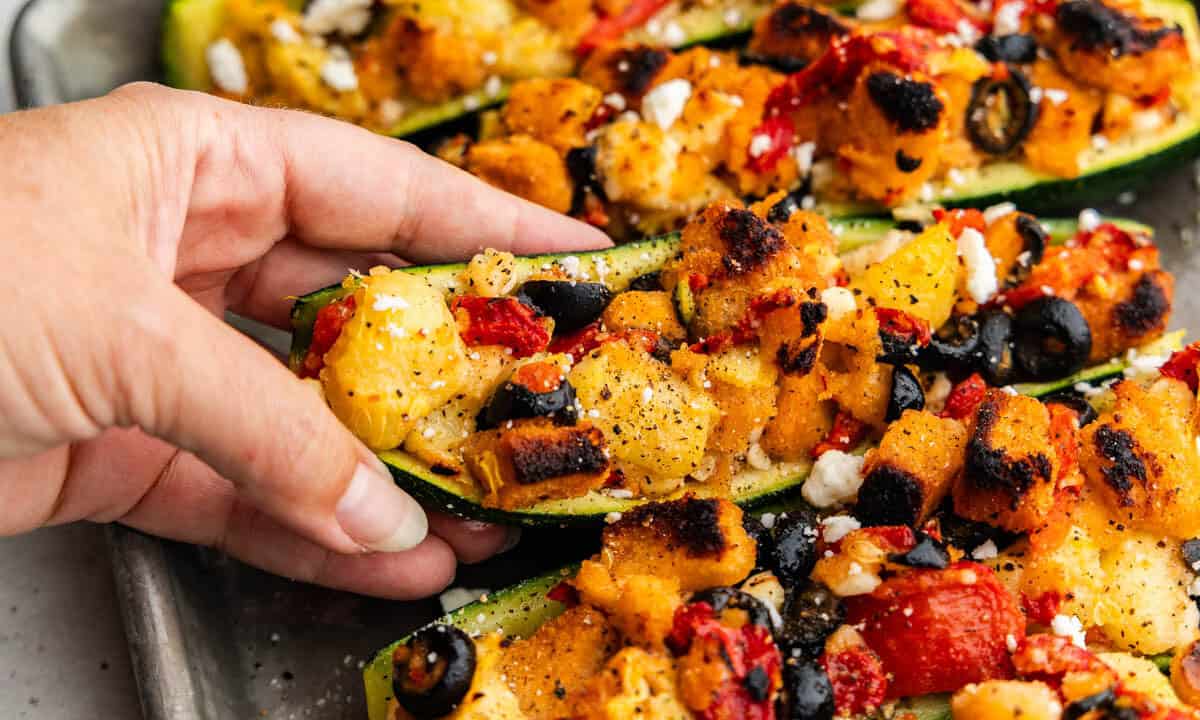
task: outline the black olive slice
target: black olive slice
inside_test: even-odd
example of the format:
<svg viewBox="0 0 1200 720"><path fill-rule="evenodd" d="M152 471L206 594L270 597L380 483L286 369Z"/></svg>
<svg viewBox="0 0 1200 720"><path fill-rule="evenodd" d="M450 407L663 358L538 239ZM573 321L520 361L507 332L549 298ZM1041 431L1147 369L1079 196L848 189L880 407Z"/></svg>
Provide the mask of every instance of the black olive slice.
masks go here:
<svg viewBox="0 0 1200 720"><path fill-rule="evenodd" d="M925 406L925 395L921 383L907 367L900 365L894 368L891 389L886 410L885 421L889 423L898 420L905 410L923 410Z"/></svg>
<svg viewBox="0 0 1200 720"><path fill-rule="evenodd" d="M1002 155L1010 152L1022 142L1033 127L1037 114L1037 105L1030 99L1030 84L1023 74L1015 68L1009 68L1004 78L985 76L975 82L966 113L966 127L968 135L974 145L984 152L995 155Z"/></svg>
<svg viewBox="0 0 1200 720"><path fill-rule="evenodd" d="M963 518L952 511L952 502L948 500L936 515L941 535L944 542L968 553L989 541L993 542L1000 551L1012 545L1021 536L988 524Z"/></svg>
<svg viewBox="0 0 1200 720"><path fill-rule="evenodd" d="M767 67L786 74L792 74L805 68L809 64L804 58L788 55L761 53L748 50L741 50L738 55L738 62L740 66L758 65Z"/></svg>
<svg viewBox="0 0 1200 720"><path fill-rule="evenodd" d="M756 568L761 569L770 568L774 549L774 539L770 531L766 528L758 517L746 511L743 515L743 527L752 540L756 543L757 552L756 557Z"/></svg>
<svg viewBox="0 0 1200 720"><path fill-rule="evenodd" d="M1116 696L1113 688L1109 687L1099 692L1081 698L1069 704L1065 709L1062 716L1062 720L1078 720L1091 712L1111 707L1116 700ZM1137 713L1133 713L1133 717L1138 717ZM1113 715L1106 715L1107 718Z"/></svg>
<svg viewBox="0 0 1200 720"><path fill-rule="evenodd" d="M789 594L782 613L783 625L780 634L780 643L789 656L815 659L823 653L826 640L845 620L845 608L841 600L825 585L810 581L802 588Z"/></svg>
<svg viewBox="0 0 1200 720"><path fill-rule="evenodd" d="M767 607L762 601L746 592L735 588L725 587L717 587L695 593L691 598L690 603L704 602L711 606L718 617L727 610L739 610L744 612L751 623L768 629L772 628L771 614Z"/></svg>
<svg viewBox="0 0 1200 720"><path fill-rule="evenodd" d="M570 214L575 215L584 211L586 198L589 192L602 202L607 200L602 182L596 170L597 149L594 145L569 149L565 157L566 167L573 184L573 194Z"/></svg>
<svg viewBox="0 0 1200 720"><path fill-rule="evenodd" d="M1077 413L1080 427L1084 427L1097 419L1098 415L1096 410L1086 398L1072 390L1064 390L1042 398L1044 404L1058 404L1063 405Z"/></svg>
<svg viewBox="0 0 1200 720"><path fill-rule="evenodd" d="M504 383L500 386L477 416L477 429L482 431L496 428L511 420L544 417L552 418L557 425L574 425L578 419L578 411L574 389L564 377L555 388L547 392L538 392L511 380Z"/></svg>
<svg viewBox="0 0 1200 720"><path fill-rule="evenodd" d="M555 320L555 334L568 334L581 329L599 318L613 297L612 291L602 283L547 280L532 280L523 284L517 291L517 299Z"/></svg>
<svg viewBox="0 0 1200 720"><path fill-rule="evenodd" d="M926 533L918 532L916 545L906 553L891 556L891 560L896 563L916 568L944 569L948 566L950 559L946 546Z"/></svg>
<svg viewBox="0 0 1200 720"><path fill-rule="evenodd" d="M803 189L790 192L772 206L769 210L767 216L767 220L772 223L781 224L786 222L792 214L800 209L803 196Z"/></svg>
<svg viewBox="0 0 1200 720"><path fill-rule="evenodd" d="M632 291L660 291L664 289L661 282L661 271L655 271L638 276L633 279L627 288Z"/></svg>
<svg viewBox="0 0 1200 720"><path fill-rule="evenodd" d="M1013 354L1013 338L1014 330L1012 317L1001 311L995 310L983 313L978 320L979 336L972 369L979 371L990 385L1001 386L1009 384L1015 380L1016 372Z"/></svg>
<svg viewBox="0 0 1200 720"><path fill-rule="evenodd" d="M1186 565L1195 571L1200 569L1200 538L1195 538L1185 541L1182 545L1182 552Z"/></svg>
<svg viewBox="0 0 1200 720"><path fill-rule="evenodd" d="M1076 305L1062 298L1049 296L1037 299L1022 307L1015 317L1015 354L1017 363L1024 372L1034 380L1048 380L1073 374L1083 367L1091 353L1092 337L1088 323Z"/></svg>
<svg viewBox="0 0 1200 720"><path fill-rule="evenodd" d="M1037 58L1038 45L1036 40L1033 36L1028 34L1015 33L1001 36L985 36L975 44L975 50L992 62L999 62L1025 64L1034 62Z"/></svg>
<svg viewBox="0 0 1200 720"><path fill-rule="evenodd" d="M958 370L973 367L977 356L980 342L979 333L979 324L974 317L960 317L953 326L953 335L948 337L935 333L928 344L921 349L918 355L917 364L924 370Z"/></svg>
<svg viewBox="0 0 1200 720"><path fill-rule="evenodd" d="M779 717L784 720L831 720L836 712L835 699L832 684L825 670L816 660L810 659L788 658L783 665L782 672L784 695L780 702Z"/></svg>
<svg viewBox="0 0 1200 720"><path fill-rule="evenodd" d="M896 222L894 226L895 229L907 232L920 233L925 229L925 225L919 221L909 219Z"/></svg>
<svg viewBox="0 0 1200 720"><path fill-rule="evenodd" d="M1024 251L1030 254L1023 259L1021 264L1026 267L1032 267L1043 259L1045 250L1050 240L1049 234L1041 224L1033 217L1023 213L1018 215L1015 221L1015 226L1024 243Z"/></svg>
<svg viewBox="0 0 1200 720"><path fill-rule="evenodd" d="M459 704L471 685L476 668L476 655L474 641L463 631L453 626L437 624L418 631L406 644L399 647L394 651L392 682L394 696L402 707L417 718L434 718L449 714Z"/></svg>
<svg viewBox="0 0 1200 720"><path fill-rule="evenodd" d="M772 569L786 589L802 586L807 580L815 565L817 558L817 541L820 534L819 525L815 514L805 509L797 509L780 516L775 526L775 544Z"/></svg>

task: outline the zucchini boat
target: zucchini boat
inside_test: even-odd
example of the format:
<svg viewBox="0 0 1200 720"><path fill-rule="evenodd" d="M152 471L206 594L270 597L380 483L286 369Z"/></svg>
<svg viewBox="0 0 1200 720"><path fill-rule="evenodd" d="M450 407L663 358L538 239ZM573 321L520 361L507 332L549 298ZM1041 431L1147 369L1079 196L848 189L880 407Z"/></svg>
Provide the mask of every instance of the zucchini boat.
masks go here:
<svg viewBox="0 0 1200 720"><path fill-rule="evenodd" d="M1171 536L1183 528L1119 527L1108 536L1090 534L1124 512L1093 495L1074 496L1050 524L1070 532L1022 538L956 514L966 478L953 490L955 500L914 525L860 525L847 513L821 516L802 504L758 517L746 516L728 501L688 498L647 505L605 528L597 555L481 598L381 650L363 670L369 720L574 717L583 719L627 717L908 718L912 720L1085 717L1095 708L1130 709L1114 716L1153 720L1196 720L1197 683L1188 672L1200 656L1194 638L1200 614L1177 579L1190 574L1185 561L1195 555ZM1113 601L1091 593L1113 582L1129 586ZM1125 385L1118 396L1137 386L1159 393L1177 379ZM1171 410L1171 431L1191 421ZM1010 451L1026 441L1011 437L1000 443ZM1118 419L1115 411L1096 420L1102 427ZM1060 465L1054 473L1074 474L1080 469ZM1084 474L1099 471L1084 455ZM955 443L954 435L942 435L934 444ZM1046 570L1074 561L1068 572ZM1200 350L1186 362L1193 373ZM1169 392L1191 390L1183 381ZM1175 477L1189 487L1196 479Z"/></svg>
<svg viewBox="0 0 1200 720"><path fill-rule="evenodd" d="M435 455L432 462L428 453L421 457L423 445L418 438L434 438L447 434L441 425L433 424L415 429L407 442L404 437L381 440L373 433L386 424L376 420L355 428L354 423L368 416L357 415L359 406L350 405L335 409L368 444L376 448L381 459L389 466L398 483L423 501L462 515L501 522L530 525L545 524L578 525L596 524L625 512L643 502L638 492L619 488L638 486L617 485L618 489L593 487L584 491L574 490L570 496L536 498L533 502L497 503L495 496L488 500L486 485L478 485L471 479L489 470L478 465L454 468L449 459L440 467ZM650 300L667 304L668 314L677 313L684 309L678 301L679 295L688 293L676 293L676 307L670 310L669 294L664 290L650 290L644 283L647 278L655 278L656 287L662 287L658 274L666 277L677 270L680 257L689 257L679 236L674 235L615 247L608 250L568 255L547 255L505 259L495 255L479 256L469 264L463 263L405 268L399 273L422 278L425 285L452 299L457 298L465 283L476 282L481 268L487 268L495 276L497 263L502 263L503 284L512 292L514 288L527 288L540 277L554 276L568 268L573 286L577 279L602 278L606 294L619 296L633 284L638 289L632 294L644 303L639 308L658 306ZM335 401L341 400L349 385L333 386L321 370L340 330L319 329L322 312L333 318L341 311L339 303L357 291L361 280L351 277L348 282L312 293L297 300L292 313L293 339L290 361L293 368L302 375L322 378L327 396ZM820 440L819 434L781 457L755 464L740 460L730 467L734 469L727 485L709 489L748 507L760 506L795 492L803 482L810 469L810 452L817 453L812 444ZM833 425L825 425L831 438L845 436L836 447L845 450L851 449L873 432L877 432L884 427L884 407L904 400L889 396L889 385L894 396L901 382L891 379L890 365L886 368L877 365L873 356L864 371L881 397L856 402L849 393L856 392L857 383L846 378L845 403L859 402L859 414L872 417L878 412L876 431L862 422L854 422L852 417L839 418ZM883 220L864 219L833 222L833 233L837 235L837 248L846 263L854 262L857 254L874 251L872 245L887 237L890 243L896 241L893 224ZM1015 387L1020 391L1036 396L1043 396L1071 388L1079 383L1092 383L1120 374L1130 361L1125 357L1087 369L1081 363L1043 379L1056 381ZM498 391L485 406L481 397L470 410L458 410L451 414L473 418L479 413L479 433L487 426L496 427L498 423L512 429L515 421L507 418L517 418L516 425L521 427L524 418L540 415L551 417L562 410L562 403L552 408L547 406L532 414L513 413L511 405L517 401ZM1121 341L1114 345L1100 331L1108 332L1104 321L1092 320L1097 335L1096 348L1108 353L1090 361L1096 364L1120 350L1142 344L1160 332L1167 308L1158 307L1159 314L1152 326L1160 329L1139 337L1138 342ZM672 362L697 361L703 366L703 355L726 357L733 348L723 350L715 345L721 334L704 331L701 336L707 338L683 355L672 355ZM1075 234L1076 222L1067 220L1047 220L1037 227L1048 230L1050 242L1061 242ZM584 396L587 377L580 378L577 367L571 370L569 391L579 394L579 401L589 410L603 404L602 398ZM995 384L1004 384L1018 378L1012 374L1012 352L997 349L994 353L1008 358L1009 368L983 369ZM710 302L702 312L687 323L688 327L700 327L699 323L712 322ZM953 365L952 371L968 373L972 371L944 357L939 360L928 360L936 367L948 367L947 362ZM1144 226L1122 221L1117 225L1104 226L1124 229L1136 234L1149 233ZM927 380L923 382L912 380L912 392L922 396L934 392ZM505 414L489 420L484 418L500 404L495 398L505 395ZM889 360L916 368L927 360L907 356ZM629 331L616 329L622 322L612 314L605 314L610 334ZM977 351L964 350L965 345L949 349L939 345L949 355L981 354ZM739 218L746 223L763 222L738 215L729 215L730 208L715 208L713 212ZM798 227L804 218L812 224L823 223L818 217L800 214L793 221ZM604 422L597 412L579 412L579 420L595 419L598 424ZM901 325L912 320L902 311L887 315ZM883 272L878 281L890 286L893 276L883 270L875 270L876 275ZM754 376L753 366L738 366L738 372L744 377ZM470 434L475 425L454 425L456 433ZM895 258L911 257L922 252L913 244L908 255L901 253L890 256ZM820 415L811 418L815 426L832 421L831 417ZM797 409L793 412L780 414L800 419L810 410ZM763 435L761 420L745 433ZM376 300L373 308L377 310L396 302L386 298L387 302ZM314 343L314 328L325 337L320 342ZM705 402L700 396L693 396L692 407ZM643 402L649 402L654 396L654 392L643 393ZM1011 246L1008 253L1015 256L1021 247ZM703 300L707 289L700 288L695 292ZM517 292L530 303L527 289ZM908 298L917 296L906 293L904 297L905 306L910 307ZM915 347L916 340L909 338L905 347ZM634 328L636 336L644 338L642 329ZM691 282L677 282L675 287L690 286ZM1114 290L1114 299L1106 302L1117 302L1120 291ZM885 356L889 351L886 343L879 352ZM575 297L562 301L569 304L580 301ZM692 490L704 492L703 487L689 485ZM1015 303L1020 292L1015 288L1012 292ZM578 282L579 286L591 290L587 282ZM934 272L923 269L919 273L933 276ZM765 392L760 388L760 394L773 397L775 393ZM887 372L881 380L875 376L877 372ZM620 443L623 439L610 437L608 441ZM570 319L558 316L556 322L566 322ZM658 363L646 355L644 360L652 364ZM551 353L563 351L552 344ZM742 453L763 451L743 448ZM531 407L528 400L522 400L524 408ZM679 324L672 316L666 322ZM387 322L376 318L376 326ZM958 268L952 253L949 260ZM369 350L366 355L384 354ZM377 368L372 367L370 373L382 372ZM631 370L626 372L636 377L637 373ZM349 403L358 402L352 398L346 398ZM780 445L771 445L773 453ZM594 355L603 353L594 353L589 349L586 354ZM878 269L888 264L876 263ZM610 301L610 308L620 304ZM634 468L643 466L631 461ZM366 328L370 328L370 321L365 320ZM906 379L912 375L905 369ZM555 308L545 308L554 314ZM630 455L618 455L622 460ZM759 229L768 232L763 224ZM689 349L685 346L676 353ZM584 319L590 323L593 316ZM596 343L586 347L597 348ZM1151 266L1146 264L1147 271L1151 271ZM586 328L577 332L587 333ZM663 393L662 386L656 392ZM775 432L767 427L767 433ZM1036 295L1041 296L1040 287ZM348 341L345 348L353 344ZM943 322L937 321L935 327Z"/></svg>
<svg viewBox="0 0 1200 720"><path fill-rule="evenodd" d="M533 17L507 0L476 0L459 4L433 2L414 7L408 28L392 24L399 10L373 9L370 21L365 20L371 2L347 2L345 10L305 0L170 0L165 9L162 52L166 81L175 87L213 92L236 99L305 108L359 123L385 134L403 137L504 101L513 79L568 75L576 64L574 42L584 45L627 39L676 47L711 41L747 31L769 4L763 0L724 0L719 3L684 3L661 0L633 0L622 16L593 19L590 32L580 30L588 23L577 7L558 8L556 3L541 3L542 17ZM325 43L344 45L355 59L353 65L327 53ZM487 39L457 37L447 27L481 27ZM324 5L319 18L304 20L307 5ZM223 38L234 42L214 52L214 44ZM399 87L397 76L404 76L412 87ZM381 67L411 62L386 71ZM509 27L502 37L496 27Z"/></svg>
<svg viewBox="0 0 1200 720"><path fill-rule="evenodd" d="M798 203L833 217L870 215L913 206L986 207L1007 199L1033 212L1073 209L1108 198L1200 153L1200 39L1194 5L1186 0L1149 0L1131 5L1094 0L1062 0L1034 5L1006 1L986 4L959 0L918 0L871 3L864 21L803 0L783 0L757 22L748 50L738 53L696 48L678 54L651 48L609 48L592 54L573 81L520 81L495 122L485 122L477 139L451 138L438 154L495 185L550 208L596 224L620 239L658 234L677 227L715 197L761 197L780 190L796 191ZM874 16L883 5L894 14L883 20Z"/></svg>

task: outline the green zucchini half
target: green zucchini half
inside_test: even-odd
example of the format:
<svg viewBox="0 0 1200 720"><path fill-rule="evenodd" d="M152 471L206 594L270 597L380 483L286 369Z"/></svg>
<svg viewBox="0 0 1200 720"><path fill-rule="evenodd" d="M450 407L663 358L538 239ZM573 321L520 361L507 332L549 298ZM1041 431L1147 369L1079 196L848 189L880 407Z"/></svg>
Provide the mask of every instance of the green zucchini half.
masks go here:
<svg viewBox="0 0 1200 720"><path fill-rule="evenodd" d="M207 91L212 87L205 53L208 46L219 37L224 19L225 0L169 0L165 10L162 45L162 55L166 83L178 88ZM670 19L683 30L684 46L708 42L749 31L756 19L770 6L763 0L729 0L714 7L698 4L680 12ZM499 91L490 93L482 89L471 92L442 103L405 102L412 108L403 119L385 133L395 137L403 137L500 103L508 97L509 85L502 85ZM654 38L644 28L630 33L631 39L657 44L662 40ZM287 0L290 6L303 6L303 0Z"/></svg>
<svg viewBox="0 0 1200 720"><path fill-rule="evenodd" d="M401 450L379 452L399 485L425 503L467 517L517 525L598 525L608 514L624 512L643 501L593 492L581 497L547 501L522 509L509 511L481 506L469 480L435 474L423 463ZM677 252L678 235L670 235L599 251L523 257L517 260L516 280L517 284L549 263L561 262L567 257L577 258L579 271L596 278L597 259L605 270L604 281L615 291L623 290L633 278L661 268ZM792 496L807 476L809 463L783 463L766 471L746 469L733 481L733 500L744 507L759 507ZM293 368L299 368L307 352L318 309L351 292L339 285L319 290L296 300L292 313L293 340L289 359ZM835 232L839 233L840 251L846 252L881 239L894 224L882 219L834 221ZM1025 393L1041 397L1079 382L1095 382L1120 373L1126 365L1124 359L1118 359L1094 369L1087 369L1060 382L1023 386ZM433 285L449 293L465 263L403 268L405 272L421 274ZM1044 220L1054 242L1060 242L1073 233L1077 224L1072 220ZM1117 221L1125 227L1149 232L1148 228L1133 222Z"/></svg>
<svg viewBox="0 0 1200 720"><path fill-rule="evenodd" d="M486 601L478 601L437 619L435 623L453 625L474 636L500 631L508 637L519 638L528 637L541 625L564 611L566 606L546 597L546 593L563 580L574 575L577 566L569 566L533 578L488 595ZM407 636L380 651L363 670L363 677L369 720L387 720L387 706L392 697L392 658L395 648L409 640ZM950 720L949 696L934 695L900 701L899 709L913 713L915 720Z"/></svg>
<svg viewBox="0 0 1200 720"><path fill-rule="evenodd" d="M950 207L983 207L1010 200L1024 210L1037 213L1082 207L1114 196L1159 176L1167 169L1200 155L1200 76L1188 88L1181 113L1173 123L1153 132L1124 138L1101 149L1090 148L1081 157L1082 172L1075 178L1065 178L1034 170L1019 162L995 162L967 175L966 181L955 186L945 181L931 183L931 201ZM1159 17L1182 28L1193 62L1200 60L1200 30L1195 7L1190 0L1145 0L1141 6L1147 15ZM881 206L864 203L818 203L819 210L833 217L887 213Z"/></svg>

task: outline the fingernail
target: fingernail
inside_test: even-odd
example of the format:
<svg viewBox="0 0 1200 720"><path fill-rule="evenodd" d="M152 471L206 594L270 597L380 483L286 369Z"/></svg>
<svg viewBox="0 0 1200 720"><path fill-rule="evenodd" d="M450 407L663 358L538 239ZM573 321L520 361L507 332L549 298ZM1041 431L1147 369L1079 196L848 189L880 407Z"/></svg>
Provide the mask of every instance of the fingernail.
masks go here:
<svg viewBox="0 0 1200 720"><path fill-rule="evenodd" d="M519 544L522 536L522 532L521 528L515 527L510 527L507 531L505 542L497 552L497 554L502 554L511 550Z"/></svg>
<svg viewBox="0 0 1200 720"><path fill-rule="evenodd" d="M428 527L424 512L414 500L395 485L390 475L380 461L360 462L344 494L336 506L336 517L343 531L353 540L368 550L382 552L396 552L411 549L424 540Z"/></svg>

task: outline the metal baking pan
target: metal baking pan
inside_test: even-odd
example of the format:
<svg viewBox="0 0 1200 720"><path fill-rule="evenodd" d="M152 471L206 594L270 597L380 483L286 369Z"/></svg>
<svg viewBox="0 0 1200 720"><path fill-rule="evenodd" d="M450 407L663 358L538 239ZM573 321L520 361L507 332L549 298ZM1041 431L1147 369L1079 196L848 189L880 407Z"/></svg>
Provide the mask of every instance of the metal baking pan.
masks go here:
<svg viewBox="0 0 1200 720"><path fill-rule="evenodd" d="M362 719L365 715L358 668L374 651L439 613L437 602L395 603L324 590L265 575L213 552L159 540L115 526L108 535L132 658L147 720L209 720L262 717L283 720ZM17 103L28 108L97 96L127 81L159 79L158 44L161 0L31 0L19 16L10 43ZM1134 199L1131 195L1102 209L1143 220L1157 227L1166 265L1178 274L1175 324L1200 329L1200 256L1191 251L1197 235L1197 169L1190 165L1156 179ZM548 530L529 533L516 551L483 565L462 569L456 585L495 588L584 553L595 538L587 534Z"/></svg>

